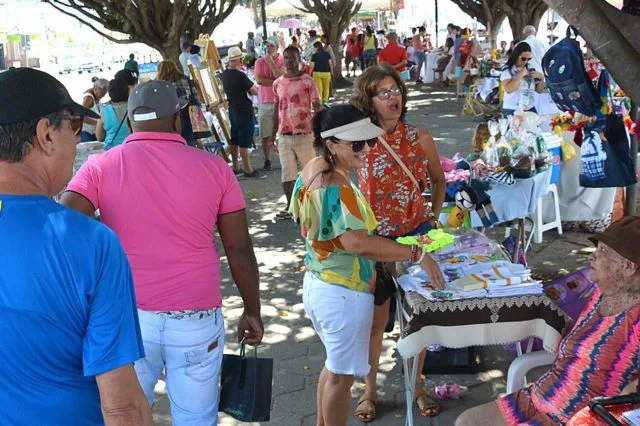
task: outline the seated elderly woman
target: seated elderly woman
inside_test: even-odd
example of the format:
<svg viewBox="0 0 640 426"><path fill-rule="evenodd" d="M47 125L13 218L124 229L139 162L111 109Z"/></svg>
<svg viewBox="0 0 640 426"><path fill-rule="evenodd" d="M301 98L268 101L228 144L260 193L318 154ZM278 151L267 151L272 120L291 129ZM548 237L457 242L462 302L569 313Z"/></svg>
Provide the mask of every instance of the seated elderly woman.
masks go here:
<svg viewBox="0 0 640 426"><path fill-rule="evenodd" d="M547 425L566 424L574 414L586 406L591 398L598 396L608 397L623 394L626 387L637 382L640 368L639 348L640 336L640 216L628 216L613 224L602 233L590 238L598 247L591 257L592 278L598 289L587 304L571 330L560 343L557 356L552 367L530 386L486 404L464 411L457 420L455 426L509 425L524 424Z"/></svg>

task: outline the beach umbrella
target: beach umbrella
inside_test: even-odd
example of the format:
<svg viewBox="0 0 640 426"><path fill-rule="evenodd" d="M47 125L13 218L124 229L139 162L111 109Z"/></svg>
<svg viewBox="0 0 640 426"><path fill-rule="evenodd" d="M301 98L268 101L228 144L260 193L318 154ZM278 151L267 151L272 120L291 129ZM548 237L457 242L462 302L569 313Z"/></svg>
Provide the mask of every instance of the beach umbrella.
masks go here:
<svg viewBox="0 0 640 426"><path fill-rule="evenodd" d="M305 27L306 25L304 22L299 19L295 18L288 18L290 19L283 20L280 24L280 28L292 29L296 29Z"/></svg>

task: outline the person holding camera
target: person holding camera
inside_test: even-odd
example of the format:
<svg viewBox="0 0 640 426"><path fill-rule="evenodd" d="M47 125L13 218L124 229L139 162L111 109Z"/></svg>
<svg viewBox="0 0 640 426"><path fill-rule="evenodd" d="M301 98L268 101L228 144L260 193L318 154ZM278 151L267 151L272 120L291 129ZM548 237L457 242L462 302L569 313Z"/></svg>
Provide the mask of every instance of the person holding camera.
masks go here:
<svg viewBox="0 0 640 426"><path fill-rule="evenodd" d="M528 66L533 57L533 53L529 44L525 42L520 42L514 48L502 72L501 77L504 87L503 112L505 116L512 116L516 110L535 112L536 93L542 93L544 90L544 75Z"/></svg>

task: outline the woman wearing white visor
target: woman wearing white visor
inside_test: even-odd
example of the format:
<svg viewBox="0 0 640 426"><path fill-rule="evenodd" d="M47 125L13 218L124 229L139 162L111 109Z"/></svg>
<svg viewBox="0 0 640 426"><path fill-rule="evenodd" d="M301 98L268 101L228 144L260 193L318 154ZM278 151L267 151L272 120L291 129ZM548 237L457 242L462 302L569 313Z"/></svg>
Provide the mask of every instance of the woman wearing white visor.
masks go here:
<svg viewBox="0 0 640 426"><path fill-rule="evenodd" d="M368 203L349 177L350 173L365 165L367 154L383 131L352 105L338 105L320 112L314 119L315 147L320 156L310 161L297 181L292 195L291 214L300 225L307 251L303 295L305 310L326 349L327 359L320 376L317 392L317 416L319 425L346 426L351 404L351 388L355 376L366 376L370 370L368 352L374 305L375 261L411 261L430 271L438 270L432 280L440 286L443 282L442 275L431 257L419 247L402 245L388 239L372 235L377 223Z"/></svg>

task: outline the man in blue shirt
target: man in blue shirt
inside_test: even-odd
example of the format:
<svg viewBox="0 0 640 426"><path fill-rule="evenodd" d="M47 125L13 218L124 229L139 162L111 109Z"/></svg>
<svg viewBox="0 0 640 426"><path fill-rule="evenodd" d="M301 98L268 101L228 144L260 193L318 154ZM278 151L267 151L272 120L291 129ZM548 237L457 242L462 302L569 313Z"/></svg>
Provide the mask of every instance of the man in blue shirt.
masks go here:
<svg viewBox="0 0 640 426"><path fill-rule="evenodd" d="M48 198L60 192L71 177L76 148L84 116L99 118L91 111L73 102L64 86L48 74L28 68L19 68L0 73L0 397L0 422L4 425L152 425L151 412L135 375L132 362L144 357L130 267L119 242L109 229L96 221L60 205Z"/></svg>

